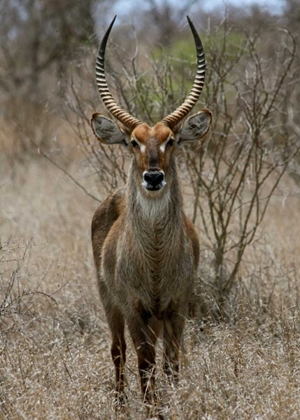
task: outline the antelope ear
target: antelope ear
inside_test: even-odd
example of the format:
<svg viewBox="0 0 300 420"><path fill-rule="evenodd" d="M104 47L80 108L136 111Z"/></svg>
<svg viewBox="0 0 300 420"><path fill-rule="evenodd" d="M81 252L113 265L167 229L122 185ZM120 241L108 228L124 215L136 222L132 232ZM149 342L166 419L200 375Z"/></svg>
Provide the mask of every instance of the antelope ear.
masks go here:
<svg viewBox="0 0 300 420"><path fill-rule="evenodd" d="M180 128L177 134L178 144L190 141L194 141L199 139L205 136L209 129L212 121L212 115L211 111L207 109L203 109L203 110L189 117Z"/></svg>
<svg viewBox="0 0 300 420"><path fill-rule="evenodd" d="M120 128L110 119L106 117L99 113L95 113L92 115L91 124L92 128L95 135L101 143L108 144L124 144L127 146L128 144L125 132Z"/></svg>

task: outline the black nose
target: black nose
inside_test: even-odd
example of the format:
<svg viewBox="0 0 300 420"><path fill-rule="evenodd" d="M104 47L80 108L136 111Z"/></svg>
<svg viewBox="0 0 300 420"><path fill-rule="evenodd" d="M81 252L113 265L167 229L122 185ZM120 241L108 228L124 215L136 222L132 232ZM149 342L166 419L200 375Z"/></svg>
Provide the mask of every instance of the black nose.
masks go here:
<svg viewBox="0 0 300 420"><path fill-rule="evenodd" d="M164 174L163 172L155 171L144 172L144 180L146 183L150 188L148 189L158 189L161 185L164 180Z"/></svg>

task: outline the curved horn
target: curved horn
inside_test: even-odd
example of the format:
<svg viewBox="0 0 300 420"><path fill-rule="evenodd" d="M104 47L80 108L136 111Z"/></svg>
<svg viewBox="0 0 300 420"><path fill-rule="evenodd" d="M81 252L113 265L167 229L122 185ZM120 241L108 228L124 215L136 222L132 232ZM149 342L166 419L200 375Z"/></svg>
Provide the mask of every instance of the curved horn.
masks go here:
<svg viewBox="0 0 300 420"><path fill-rule="evenodd" d="M189 94L186 98L182 105L181 105L172 113L163 119L162 122L172 129L190 112L197 102L201 94L204 85L205 71L206 64L205 63L205 59L203 47L199 36L191 20L187 15L187 19L193 35L195 43L197 54L197 71L192 88Z"/></svg>
<svg viewBox="0 0 300 420"><path fill-rule="evenodd" d="M104 66L106 45L112 28L116 18L115 16L107 30L103 38L101 43L96 61L96 79L99 92L104 104L110 113L126 127L132 129L137 125L141 124L143 122L135 118L118 106L116 102L110 92L108 86L105 75Z"/></svg>

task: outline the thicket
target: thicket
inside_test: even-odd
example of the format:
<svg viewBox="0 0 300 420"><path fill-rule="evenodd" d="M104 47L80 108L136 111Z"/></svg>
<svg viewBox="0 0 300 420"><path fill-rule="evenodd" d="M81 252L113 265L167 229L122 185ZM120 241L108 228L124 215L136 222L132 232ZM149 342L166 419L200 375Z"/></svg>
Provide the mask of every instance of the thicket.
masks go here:
<svg viewBox="0 0 300 420"><path fill-rule="evenodd" d="M295 100L298 87L297 70L299 62L296 34L292 31L279 26L280 19L262 15L257 16L258 10L253 10L253 21L247 16L235 20L230 13L224 19L211 21L203 35L207 63L206 86L196 110L205 105L213 111L214 121L210 136L200 146L185 148L179 159L182 182L191 195L191 217L200 230L203 254L209 257L203 259L194 298L199 315L230 320L236 319L241 297L244 299L244 271L242 265L243 257L248 246L261 240L260 226L264 219L269 203L275 193L282 177L286 172L297 174L299 149L297 104ZM110 44L107 63L108 81L118 102L133 115L152 124L174 110L183 100L189 90L194 77L195 61L193 46L188 31L181 31L171 44L156 46L141 58L141 48L137 39L132 55L125 54L126 46L116 39ZM92 109L97 109L97 97L88 112L82 106L81 96L77 91L69 105L75 116L74 130L86 158L99 176L101 186L109 192L125 181L126 160L123 149L107 148L96 143L81 121L88 120ZM87 80L92 77L88 71Z"/></svg>

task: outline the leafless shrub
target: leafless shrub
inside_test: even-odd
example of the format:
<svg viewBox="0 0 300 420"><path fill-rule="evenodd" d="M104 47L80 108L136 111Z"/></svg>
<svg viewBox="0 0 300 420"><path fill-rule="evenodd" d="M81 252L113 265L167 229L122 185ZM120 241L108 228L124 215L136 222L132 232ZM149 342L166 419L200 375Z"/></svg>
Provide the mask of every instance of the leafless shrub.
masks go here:
<svg viewBox="0 0 300 420"><path fill-rule="evenodd" d="M1 244L0 249L0 265L1 269L0 274L0 320L3 328L5 321L11 319L15 316L19 316L24 319L28 318L32 315L31 310L32 304L35 299L42 296L47 299L55 303L55 299L48 294L40 290L39 286L33 290L25 284L31 273L30 260L31 251L33 244L30 242L17 242L9 241ZM40 283L43 284L43 278L41 278Z"/></svg>
<svg viewBox="0 0 300 420"><path fill-rule="evenodd" d="M261 48L259 32L253 35L251 31L233 28L226 19L221 24L207 33L204 43L208 65L208 73L205 90L202 99L214 112L214 124L210 139L204 142L200 149L189 148L184 152L186 156L180 163L183 176L182 182L192 191L192 219L201 230L203 255L194 302L202 316L230 318L231 294L235 293L241 279L241 265L246 248L259 240L259 228L265 216L269 204L283 175L293 164L298 151L297 134L289 117L289 109L294 86L293 65L296 55L296 40L287 30L269 29L268 38L276 38L276 44L272 45L272 55ZM109 56L108 71L112 88L121 105L135 115L151 124L160 119L183 98L192 65L186 58L178 58L179 51L173 50L173 55L155 53L147 56L147 71L141 71L138 66L139 52L138 47L130 58L122 54L119 47L114 49L115 56ZM74 132L85 155L99 176L102 186L109 192L125 180L124 170L127 159L121 151L108 150L90 140L90 130L82 124L82 120L88 121L90 113L99 109L98 100L92 93L93 103L89 103L89 110L82 111L82 99L73 88L74 101L72 108L77 118ZM93 80L90 67L89 62L88 80Z"/></svg>
<svg viewBox="0 0 300 420"><path fill-rule="evenodd" d="M222 40L223 48L222 54L217 50L208 48L207 56L211 58L213 65L208 84L206 99L208 103L213 102L215 124L211 139L204 145L198 154L191 150L187 152L188 162L186 169L195 195L193 214L194 221L200 218L205 240L209 249L213 251L214 280L211 285L211 292L219 313L222 317L226 316L226 309L224 305L232 288L237 286L240 266L247 246L257 239L258 230L263 220L270 201L283 175L293 161L299 148L296 134L289 123L287 105L293 84L291 80L291 69L295 55L296 47L294 38L287 32L274 31L278 41L273 57L260 56L259 39L247 33L239 52L233 60L225 45L232 32L225 27ZM204 280L204 290L208 290ZM232 75L234 67L238 67Z"/></svg>

